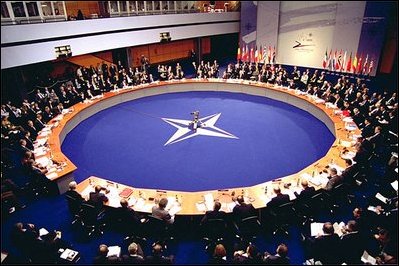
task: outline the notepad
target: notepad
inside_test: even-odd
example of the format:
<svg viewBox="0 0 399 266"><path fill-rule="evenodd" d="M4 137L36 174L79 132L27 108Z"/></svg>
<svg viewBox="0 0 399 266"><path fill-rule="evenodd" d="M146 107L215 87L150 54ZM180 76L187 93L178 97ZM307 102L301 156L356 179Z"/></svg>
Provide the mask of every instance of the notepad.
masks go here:
<svg viewBox="0 0 399 266"><path fill-rule="evenodd" d="M70 261L72 261L76 258L79 253L79 252L72 250L67 248L60 256L60 258Z"/></svg>
<svg viewBox="0 0 399 266"><path fill-rule="evenodd" d="M395 191L398 191L398 180L395 180L395 181L391 183L391 185Z"/></svg>
<svg viewBox="0 0 399 266"><path fill-rule="evenodd" d="M311 226L311 236L313 236L322 235L323 233L323 227L324 223L320 223L314 222L315 223L311 223L310 228Z"/></svg>
<svg viewBox="0 0 399 266"><path fill-rule="evenodd" d="M108 249L107 257L114 256L115 256L119 257L121 252L121 247L117 246L109 246Z"/></svg>
<svg viewBox="0 0 399 266"><path fill-rule="evenodd" d="M361 261L366 264L376 265L376 259L373 257L369 255L367 251L364 251L363 255L362 253Z"/></svg>
<svg viewBox="0 0 399 266"><path fill-rule="evenodd" d="M378 193L374 196L381 201L386 204L388 201L388 199L380 194L381 193Z"/></svg>
<svg viewBox="0 0 399 266"><path fill-rule="evenodd" d="M40 237L48 234L49 233L45 228L41 228L39 231L39 235Z"/></svg>
<svg viewBox="0 0 399 266"><path fill-rule="evenodd" d="M342 229L345 228L345 224L342 222L339 223L339 225L336 221L333 225L334 231L340 238L343 234Z"/></svg>
<svg viewBox="0 0 399 266"><path fill-rule="evenodd" d="M133 189L129 188L124 188L119 194L119 196L123 198L127 198L133 193Z"/></svg>

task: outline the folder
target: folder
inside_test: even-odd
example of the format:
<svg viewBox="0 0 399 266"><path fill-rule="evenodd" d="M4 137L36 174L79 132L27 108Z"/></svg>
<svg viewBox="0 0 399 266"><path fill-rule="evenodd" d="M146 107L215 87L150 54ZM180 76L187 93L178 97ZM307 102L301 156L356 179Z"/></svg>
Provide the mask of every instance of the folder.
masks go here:
<svg viewBox="0 0 399 266"><path fill-rule="evenodd" d="M119 194L119 196L123 198L127 198L133 193L133 189L129 188L124 188Z"/></svg>

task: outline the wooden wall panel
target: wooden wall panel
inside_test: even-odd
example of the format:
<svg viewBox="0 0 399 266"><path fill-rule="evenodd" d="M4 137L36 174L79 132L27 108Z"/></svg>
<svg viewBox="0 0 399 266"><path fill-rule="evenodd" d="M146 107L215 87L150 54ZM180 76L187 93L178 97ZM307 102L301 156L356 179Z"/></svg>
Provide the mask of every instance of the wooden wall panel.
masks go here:
<svg viewBox="0 0 399 266"><path fill-rule="evenodd" d="M103 52L93 53L93 55L100 58L109 63L113 63L113 59L112 52L110 51L105 51Z"/></svg>
<svg viewBox="0 0 399 266"><path fill-rule="evenodd" d="M100 14L100 10L99 6L98 1L65 1L66 9L68 17L69 16L77 16L77 13L79 9L80 9L85 17L90 17L91 14Z"/></svg>

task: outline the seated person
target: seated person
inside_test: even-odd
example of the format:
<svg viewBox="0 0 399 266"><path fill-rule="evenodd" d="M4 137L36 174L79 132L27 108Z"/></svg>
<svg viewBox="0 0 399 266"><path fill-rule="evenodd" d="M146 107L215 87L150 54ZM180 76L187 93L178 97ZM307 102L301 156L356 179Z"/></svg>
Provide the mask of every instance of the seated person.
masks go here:
<svg viewBox="0 0 399 266"><path fill-rule="evenodd" d="M275 264L284 265L290 265L290 260L288 256L287 258L288 252L288 248L285 244L281 244L277 247L276 254L274 255L269 254L271 253L265 252L264 255L263 262L264 264L268 264L277 265Z"/></svg>
<svg viewBox="0 0 399 266"><path fill-rule="evenodd" d="M329 222L325 222L322 229L324 233L308 239L309 243L310 242L312 254L315 261L319 261L325 264L341 264L342 255L341 255L342 249L340 245L340 239L336 233L335 235L333 225Z"/></svg>
<svg viewBox="0 0 399 266"><path fill-rule="evenodd" d="M98 185L95 186L95 190L94 192L90 192L89 196L89 200L88 202L92 204L99 210L100 210L103 208L103 204L107 202L108 202L109 198L100 191L105 190L107 194L110 191Z"/></svg>
<svg viewBox="0 0 399 266"><path fill-rule="evenodd" d="M173 256L168 256L170 257L163 256L163 250L162 245L161 245L157 243L157 244L154 245L152 251L152 255L146 257L145 262L145 264L172 264L173 260Z"/></svg>
<svg viewBox="0 0 399 266"><path fill-rule="evenodd" d="M173 224L174 222L174 217L171 216L167 210L165 210L166 207L168 203L168 199L167 198L163 198L159 201L158 206L153 206L152 209L152 216L156 217L165 221L169 224Z"/></svg>
<svg viewBox="0 0 399 266"><path fill-rule="evenodd" d="M214 252L212 257L208 262L208 264L227 264L226 250L222 243L215 246Z"/></svg>
<svg viewBox="0 0 399 266"><path fill-rule="evenodd" d="M144 254L140 245L135 243L136 242L132 242L128 247L128 254L122 256L122 260L121 264L127 264L125 265L136 264L144 264Z"/></svg>
<svg viewBox="0 0 399 266"><path fill-rule="evenodd" d="M347 224L343 231L344 231L344 235L342 235L340 240L343 253L343 261L348 264L362 264L360 259L366 247L364 239L358 230L358 226L355 220L350 220Z"/></svg>
<svg viewBox="0 0 399 266"><path fill-rule="evenodd" d="M303 189L299 194L296 192L294 192L294 193L297 198L304 199L308 199L313 196L315 192L315 188L313 187L309 187L308 185L308 181L305 179L304 178L301 182L302 187Z"/></svg>
<svg viewBox="0 0 399 266"><path fill-rule="evenodd" d="M261 255L258 251L257 247L253 244L249 244L247 247L245 252L242 250L238 250L234 252L234 254L233 259L234 263L243 264L261 264L262 260Z"/></svg>
<svg viewBox="0 0 399 266"><path fill-rule="evenodd" d="M81 203L82 201L83 203L84 199L76 190L77 184L75 181L73 181L69 183L69 189L65 194L71 197Z"/></svg>
<svg viewBox="0 0 399 266"><path fill-rule="evenodd" d="M267 203L267 207L272 209L287 203L291 201L290 200L289 195L281 193L281 189L277 186L275 186L273 190L276 195L277 196L273 197L269 203Z"/></svg>
<svg viewBox="0 0 399 266"><path fill-rule="evenodd" d="M354 175L355 175L357 169L355 167L352 163L352 160L348 159L345 159L346 168L345 169L341 174L342 182L352 185L356 183L354 179Z"/></svg>
<svg viewBox="0 0 399 266"><path fill-rule="evenodd" d="M220 211L221 205L222 204L218 201L217 200L214 204L214 209L211 211L207 211L202 219L200 224L203 225L204 223L205 225L208 220L216 219L220 219L225 220L226 218L226 214L224 211Z"/></svg>
<svg viewBox="0 0 399 266"><path fill-rule="evenodd" d="M120 206L116 211L119 222L118 226L121 226L124 232L133 233L133 232L137 232L141 223L140 219L142 218L136 213L134 209L129 206L128 205L128 201L124 198L120 200Z"/></svg>
<svg viewBox="0 0 399 266"><path fill-rule="evenodd" d="M242 194L237 197L237 201L238 205L236 205L233 209L233 216L235 220L239 222L247 217L256 216L257 214L255 209L251 203L247 204L244 202L244 198Z"/></svg>
<svg viewBox="0 0 399 266"><path fill-rule="evenodd" d="M99 247L98 254L99 255L94 258L93 263L94 265L101 264L119 264L120 260L120 258L114 255L112 256L107 257L107 255L109 251L108 246L104 244L101 244Z"/></svg>
<svg viewBox="0 0 399 266"><path fill-rule="evenodd" d="M326 191L330 191L337 186L342 183L342 177L337 174L337 170L334 168L330 168L329 170L329 174L328 178L329 180L326 185L326 187L324 188Z"/></svg>

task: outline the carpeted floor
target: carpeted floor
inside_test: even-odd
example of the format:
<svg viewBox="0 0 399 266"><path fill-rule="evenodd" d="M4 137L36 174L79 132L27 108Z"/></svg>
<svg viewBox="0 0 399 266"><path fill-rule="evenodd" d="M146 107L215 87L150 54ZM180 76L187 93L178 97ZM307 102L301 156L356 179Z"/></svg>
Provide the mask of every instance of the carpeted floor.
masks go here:
<svg viewBox="0 0 399 266"><path fill-rule="evenodd" d="M79 183L91 174L135 187L190 191L195 191L248 186L268 181L297 172L323 156L334 141L334 137L324 124L308 113L285 103L261 97L235 93L213 92L187 92L152 96L121 104L100 112L79 124L74 130L67 135L62 147L65 154L77 165L76 178ZM215 126L236 136L238 139L204 136L198 136L164 146L170 137L176 132L177 128L160 119L167 118L191 120L190 112L200 109L201 117L221 113Z"/></svg>

